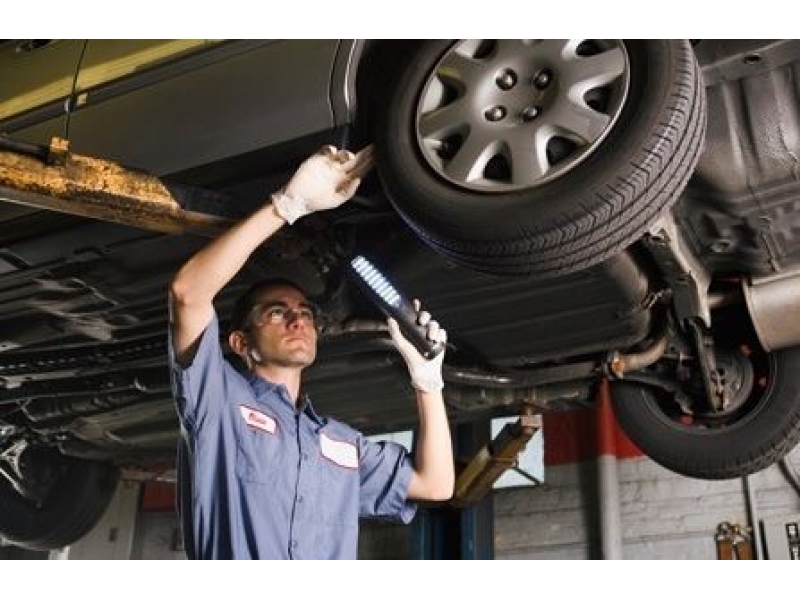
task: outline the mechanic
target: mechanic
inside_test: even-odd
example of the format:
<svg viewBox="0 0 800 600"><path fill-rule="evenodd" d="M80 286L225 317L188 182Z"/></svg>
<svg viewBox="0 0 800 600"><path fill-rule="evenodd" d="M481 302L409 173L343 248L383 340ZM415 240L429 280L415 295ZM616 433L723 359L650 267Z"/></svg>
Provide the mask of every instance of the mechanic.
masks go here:
<svg viewBox="0 0 800 600"><path fill-rule="evenodd" d="M413 463L403 446L390 442L373 442L341 422L319 416L302 390L301 372L315 361L318 313L299 285L286 279L265 280L252 287L236 304L228 343L249 369L239 372L223 356L213 298L231 280L258 246L283 227L312 212L335 208L351 198L372 162L370 147L357 155L328 145L301 165L288 184L260 209L199 251L179 270L170 287L170 361L173 387L182 433L178 451L178 501L187 556L198 559L258 559L356 558L359 516L410 521L415 511L415 500L447 500L453 492L454 470L450 434L441 391L443 352L431 360L424 359L402 335L395 320L388 321L390 335L408 367L419 413L419 435ZM426 326L430 340L446 341L446 332L425 312L420 312L420 324Z"/></svg>

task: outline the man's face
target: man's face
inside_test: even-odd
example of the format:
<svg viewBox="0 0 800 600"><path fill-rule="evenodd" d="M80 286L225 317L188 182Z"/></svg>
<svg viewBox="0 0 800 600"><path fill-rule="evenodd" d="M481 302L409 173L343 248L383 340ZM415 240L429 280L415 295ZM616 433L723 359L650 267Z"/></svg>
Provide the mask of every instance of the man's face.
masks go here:
<svg viewBox="0 0 800 600"><path fill-rule="evenodd" d="M250 316L251 329L250 344L259 354L261 358L259 362L286 367L306 367L313 363L316 355L317 334L313 317L315 313L313 306L302 293L290 286L276 285L261 292L257 302L254 306Z"/></svg>

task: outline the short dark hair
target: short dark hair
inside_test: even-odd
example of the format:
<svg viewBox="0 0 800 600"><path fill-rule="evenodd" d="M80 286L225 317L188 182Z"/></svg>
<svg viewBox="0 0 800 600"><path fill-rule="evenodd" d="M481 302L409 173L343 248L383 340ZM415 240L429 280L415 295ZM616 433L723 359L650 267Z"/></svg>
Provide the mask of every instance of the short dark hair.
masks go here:
<svg viewBox="0 0 800 600"><path fill-rule="evenodd" d="M291 287L303 294L308 299L309 295L298 283L283 277L270 277L259 281L255 283L239 297L234 306L229 324L230 331L244 330L247 325L247 321L253 308L264 291L270 288L280 286L286 286Z"/></svg>

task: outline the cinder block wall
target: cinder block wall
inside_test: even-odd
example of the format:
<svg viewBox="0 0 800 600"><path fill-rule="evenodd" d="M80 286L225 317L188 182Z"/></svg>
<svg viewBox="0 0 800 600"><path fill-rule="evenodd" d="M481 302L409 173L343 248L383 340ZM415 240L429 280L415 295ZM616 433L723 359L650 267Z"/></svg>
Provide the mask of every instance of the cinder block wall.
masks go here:
<svg viewBox="0 0 800 600"><path fill-rule="evenodd" d="M598 500L596 418L594 411L570 411L563 415L553 414L545 420L545 485L533 488L502 489L494 493L495 558L500 559L583 559L600 557L599 506ZM620 437L616 442L624 558L631 559L716 559L714 537L718 523L725 522L748 526L746 495L742 480L706 481L679 476L657 465ZM184 554L175 548L175 531L178 523L174 513L174 488L168 484L145 485L131 558L181 558ZM776 466L750 477L760 519L800 514L800 497ZM366 521L361 524L359 557L373 559L411 558L413 527ZM800 472L800 447L787 457L795 470Z"/></svg>
<svg viewBox="0 0 800 600"><path fill-rule="evenodd" d="M724 521L748 525L745 489L742 480L706 481L679 476L661 467L645 457L618 459L622 521L623 555L629 559L716 559L714 536L718 524ZM546 485L539 488L499 490L495 495L495 554L497 559L575 559L598 558L600 545L598 519L596 464L594 460L583 461L546 467ZM800 512L800 497L777 468L777 465L750 477L760 519ZM787 457L796 470L800 472L800 449L796 449Z"/></svg>
<svg viewBox="0 0 800 600"><path fill-rule="evenodd" d="M748 525L746 498L742 480L706 481L678 476L644 457L618 459L622 521L623 555L625 559L716 559L714 536L718 524L724 521ZM586 559L600 557L599 522L596 459L546 466L546 484L540 487L497 490L494 497L495 558L500 559ZM159 504L151 499L146 503L150 510L139 513L131 558L165 559L186 557L174 547L178 521L172 509L174 502L171 496ZM800 497L775 466L750 477L760 519L800 513ZM363 559L410 558L413 527L376 522L362 522L359 557ZM788 457L795 470L800 471L800 451L799 447ZM13 548L0 548L0 557L12 559ZM111 557L105 550L101 555L87 555L86 558ZM76 547L69 558L78 558L80 553ZM97 528L107 539L106 527Z"/></svg>

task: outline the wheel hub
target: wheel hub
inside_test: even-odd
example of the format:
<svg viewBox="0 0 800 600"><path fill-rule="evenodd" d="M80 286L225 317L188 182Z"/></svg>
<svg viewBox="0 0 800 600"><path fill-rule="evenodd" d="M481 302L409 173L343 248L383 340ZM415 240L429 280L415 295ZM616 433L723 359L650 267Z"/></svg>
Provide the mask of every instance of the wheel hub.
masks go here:
<svg viewBox="0 0 800 600"><path fill-rule="evenodd" d="M754 371L751 363L746 356L729 350L721 349L716 352L716 374L720 383L724 387L728 401L719 414L727 414L735 411L741 407L749 397L753 388L754 380Z"/></svg>
<svg viewBox="0 0 800 600"><path fill-rule="evenodd" d="M624 45L618 40L470 40L457 43L444 55L426 80L415 116L417 140L427 163L442 177L462 188L500 193L535 187L563 175L585 160L608 135L622 110L629 86L629 63Z"/></svg>

